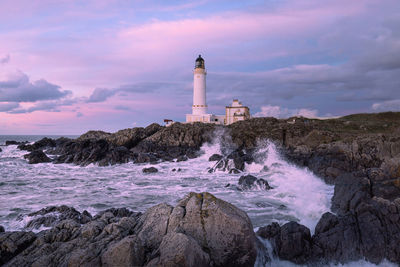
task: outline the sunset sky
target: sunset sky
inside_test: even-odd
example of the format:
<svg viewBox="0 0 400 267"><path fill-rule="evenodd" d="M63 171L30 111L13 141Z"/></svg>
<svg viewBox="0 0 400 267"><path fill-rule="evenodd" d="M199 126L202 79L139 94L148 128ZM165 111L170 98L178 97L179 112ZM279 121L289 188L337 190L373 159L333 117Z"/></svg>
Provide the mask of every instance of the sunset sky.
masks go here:
<svg viewBox="0 0 400 267"><path fill-rule="evenodd" d="M331 0L209 1L205 0L185 1L53 0L0 0L0 134L80 134L88 130L103 130L112 132L121 129L147 125L153 122L162 123L165 118L184 122L186 113L191 113L194 60L200 54L204 57L207 71L207 102L211 113L224 114L226 106L236 97L250 108L252 115L283 117L298 115L313 117L330 117L363 112L400 111L400 0Z"/></svg>

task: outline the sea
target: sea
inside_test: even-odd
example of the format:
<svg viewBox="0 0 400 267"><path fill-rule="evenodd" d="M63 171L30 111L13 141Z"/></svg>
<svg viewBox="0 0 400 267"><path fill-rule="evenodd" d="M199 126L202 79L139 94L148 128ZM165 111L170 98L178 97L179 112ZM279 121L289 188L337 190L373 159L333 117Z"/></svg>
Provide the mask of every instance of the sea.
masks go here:
<svg viewBox="0 0 400 267"><path fill-rule="evenodd" d="M283 224L289 221L296 221L308 227L312 233L322 214L330 210L334 187L326 183L306 168L296 166L288 162L273 143L265 140L258 145L256 163L246 164L244 173L232 174L221 171L211 173L207 171L216 164L207 160L214 153L221 154L221 136L216 136L212 142L204 144L201 148L202 155L197 158L179 162L164 162L153 165L127 163L104 167L100 167L94 164L84 167L68 164L43 163L31 165L22 157L29 152L19 150L16 145L4 146L7 140L34 142L46 137L57 138L62 136L20 135L0 135L0 206L0 224L8 231L26 230L25 225L31 218L28 214L48 206L59 205L72 206L81 212L87 209L92 215L109 208L126 207L133 211L143 212L148 208L163 202L173 205L190 192L208 192L238 207L246 212L252 221L255 230L273 222ZM240 176L250 174L267 181L274 188L267 191L260 188L242 191L236 189ZM269 251L272 261L268 266L300 266L289 262L279 260ZM362 260L356 262L348 263L342 266L377 266ZM145 175L141 169L151 166L156 167L159 172ZM397 266L385 260L378 266ZM63 136L71 139L78 136ZM268 241L262 241L270 248ZM46 228L42 228L32 231L40 231Z"/></svg>

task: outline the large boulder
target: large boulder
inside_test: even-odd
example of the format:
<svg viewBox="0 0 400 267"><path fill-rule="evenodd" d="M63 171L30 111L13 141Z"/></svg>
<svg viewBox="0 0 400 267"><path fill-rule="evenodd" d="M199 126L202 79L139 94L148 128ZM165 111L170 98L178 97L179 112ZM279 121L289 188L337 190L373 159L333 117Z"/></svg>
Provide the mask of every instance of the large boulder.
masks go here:
<svg viewBox="0 0 400 267"><path fill-rule="evenodd" d="M190 193L187 197L180 201L171 214L168 226L168 232L178 232L183 233L195 239L205 252L208 252L211 261L216 266L249 266L254 264L257 255L256 246L256 239L251 222L246 213L232 205L224 201L219 199L208 193L196 194L198 193Z"/></svg>
<svg viewBox="0 0 400 267"><path fill-rule="evenodd" d="M43 151L39 150L35 150L30 153L25 155L24 156L25 159L28 159L29 164L33 164L42 163L51 162L51 160Z"/></svg>
<svg viewBox="0 0 400 267"><path fill-rule="evenodd" d="M162 240L159 249L160 257L154 259L145 266L163 266L167 267L182 266L194 266L205 267L211 265L210 260L210 256L204 251L196 240L189 236L181 233L174 232L166 234Z"/></svg>

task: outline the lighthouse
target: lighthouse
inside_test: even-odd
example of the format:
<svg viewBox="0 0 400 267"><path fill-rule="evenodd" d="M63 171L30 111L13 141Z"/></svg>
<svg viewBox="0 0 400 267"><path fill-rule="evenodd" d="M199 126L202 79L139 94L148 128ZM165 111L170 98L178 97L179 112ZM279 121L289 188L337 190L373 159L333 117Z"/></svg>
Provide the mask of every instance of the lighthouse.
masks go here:
<svg viewBox="0 0 400 267"><path fill-rule="evenodd" d="M193 72L194 76L193 89L193 99L192 114L195 115L202 115L207 114L206 93L206 74L204 59L199 55L195 62L195 68Z"/></svg>
<svg viewBox="0 0 400 267"><path fill-rule="evenodd" d="M195 67L193 71L193 97L192 114L186 114L186 123L193 123L197 122L210 123L222 125L230 124L240 120L250 119L250 115L248 107L243 106L236 98L233 102L231 106L226 106L226 115L219 115L209 114L207 105L206 100L206 77L207 73L205 67L205 62L203 58L199 55L195 61ZM166 124L170 126L173 122L169 120L165 120Z"/></svg>

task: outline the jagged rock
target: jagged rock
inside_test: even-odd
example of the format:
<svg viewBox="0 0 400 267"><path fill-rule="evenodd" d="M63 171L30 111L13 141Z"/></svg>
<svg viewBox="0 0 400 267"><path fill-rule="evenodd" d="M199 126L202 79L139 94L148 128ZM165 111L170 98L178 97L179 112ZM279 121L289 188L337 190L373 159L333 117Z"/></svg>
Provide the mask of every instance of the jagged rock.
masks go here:
<svg viewBox="0 0 400 267"><path fill-rule="evenodd" d="M0 265L7 263L11 259L20 253L24 250L35 241L36 237L34 233L30 232L6 232L4 233L0 233Z"/></svg>
<svg viewBox="0 0 400 267"><path fill-rule="evenodd" d="M113 134L106 136L106 140L117 146L123 146L129 149L135 147L139 142L148 137L152 135L162 129L163 127L155 123L154 123L144 128L140 128L142 127L121 130Z"/></svg>
<svg viewBox="0 0 400 267"><path fill-rule="evenodd" d="M260 227L258 231L257 230L257 234L263 238L267 239L271 239L280 234L280 230L281 228L278 223L275 222L271 224L263 227Z"/></svg>
<svg viewBox="0 0 400 267"><path fill-rule="evenodd" d="M99 166L105 166L118 164L125 163L129 162L133 157L132 153L125 147L123 146L118 146L120 147L110 148L109 150L104 157L104 158L99 161L98 162Z"/></svg>
<svg viewBox="0 0 400 267"><path fill-rule="evenodd" d="M137 163L155 163L159 160L158 159L153 153L139 153L135 158L134 162Z"/></svg>
<svg viewBox="0 0 400 267"><path fill-rule="evenodd" d="M241 172L237 169L233 168L229 170L229 174L238 174Z"/></svg>
<svg viewBox="0 0 400 267"><path fill-rule="evenodd" d="M188 160L188 157L186 155L182 155L176 158L178 159L175 161L179 162L186 161Z"/></svg>
<svg viewBox="0 0 400 267"><path fill-rule="evenodd" d="M72 207L67 206L63 205L61 206L53 206L47 207L35 212L30 213L28 216L33 217L39 217L33 219L29 221L25 227L31 229L37 229L43 226L46 227L51 227L64 220L69 219L74 221L80 224L84 224L90 221L92 217L91 214L86 211L81 213Z"/></svg>
<svg viewBox="0 0 400 267"><path fill-rule="evenodd" d="M247 190L252 188L257 187L267 190L272 189L272 188L268 183L268 182L263 179L260 179L255 177L251 175L244 175L239 178L239 188L241 188L243 190Z"/></svg>
<svg viewBox="0 0 400 267"><path fill-rule="evenodd" d="M25 159L28 159L29 164L33 164L42 163L51 162L51 160L43 151L39 150L35 150L30 153L25 155L24 156Z"/></svg>
<svg viewBox="0 0 400 267"><path fill-rule="evenodd" d="M275 238L275 242L278 254L280 258L294 262L298 264L304 264L311 256L311 249L312 245L310 232L308 228L295 222L289 222L282 226L279 234Z"/></svg>
<svg viewBox="0 0 400 267"><path fill-rule="evenodd" d="M222 155L218 154L212 154L214 155L210 156L208 160L211 161L218 161L222 159L223 157Z"/></svg>
<svg viewBox="0 0 400 267"><path fill-rule="evenodd" d="M111 208L106 210L105 210L96 214L93 219L97 219L104 215L106 213L110 213L114 216L113 217L121 218L126 217L136 216L139 214L136 212L134 212L126 208Z"/></svg>
<svg viewBox="0 0 400 267"><path fill-rule="evenodd" d="M56 146L56 142L52 139L46 137L38 141L31 145L32 144L21 143L23 144L18 145L18 148L21 150L26 150L31 152L35 150L42 150L48 148L54 147Z"/></svg>
<svg viewBox="0 0 400 267"><path fill-rule="evenodd" d="M94 139L98 140L99 139L105 139L111 135L112 134L107 132L101 131L96 131L92 130L83 134L76 139L79 141L87 140L90 139Z"/></svg>
<svg viewBox="0 0 400 267"><path fill-rule="evenodd" d="M269 239L272 241L275 253L282 259L291 261L297 264L303 264L310 260L312 255L312 242L310 232L308 228L295 222L290 222L285 224L281 227L276 223L274 223L265 227L261 227L257 232L261 237Z"/></svg>
<svg viewBox="0 0 400 267"><path fill-rule="evenodd" d="M29 143L27 141L21 142L13 140L7 140L5 143L6 146L11 145L17 145Z"/></svg>
<svg viewBox="0 0 400 267"><path fill-rule="evenodd" d="M367 178L361 177L356 177L350 174L344 174L336 179L334 190L334 195L332 199L332 210L340 215L346 214L348 212L355 209L359 204L371 198L370 192L371 188L370 182Z"/></svg>
<svg viewBox="0 0 400 267"><path fill-rule="evenodd" d="M359 230L358 232L356 218L352 216L338 217L330 213L325 213L321 218L316 227L315 234L313 237L313 253L315 258L321 259L325 262L341 262L343 263L360 259L362 255L360 247Z"/></svg>
<svg viewBox="0 0 400 267"><path fill-rule="evenodd" d="M142 171L144 173L157 173L158 171L158 169L154 167L151 167L147 168L143 168Z"/></svg>

